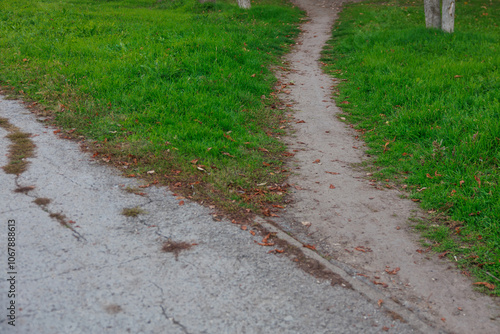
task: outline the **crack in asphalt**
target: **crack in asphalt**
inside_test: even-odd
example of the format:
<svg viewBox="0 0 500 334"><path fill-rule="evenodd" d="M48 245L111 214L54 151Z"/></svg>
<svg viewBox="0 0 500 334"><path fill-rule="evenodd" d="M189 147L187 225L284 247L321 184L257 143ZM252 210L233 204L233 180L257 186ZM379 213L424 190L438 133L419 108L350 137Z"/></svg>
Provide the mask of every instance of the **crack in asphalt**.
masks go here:
<svg viewBox="0 0 500 334"><path fill-rule="evenodd" d="M121 265L133 262L147 258L151 257L149 255L147 256L143 256L128 260L117 263L106 265L92 267L88 266L84 266L67 270L62 272L56 273L55 276L64 276L73 272L76 272L84 270L99 271L101 271L108 268L121 266ZM52 275L48 275L32 279L26 279L23 281L28 282L35 282L43 280L48 278L52 278L55 274L50 274Z"/></svg>
<svg viewBox="0 0 500 334"><path fill-rule="evenodd" d="M162 300L160 305L158 306L160 307L162 311L162 315L168 320L170 321L181 329L184 333L189 334L189 332L186 327L178 321L173 317L169 317L164 306L162 305L164 302L165 301L164 296L164 291L160 286L153 282L151 283L158 288L161 292L161 294Z"/></svg>

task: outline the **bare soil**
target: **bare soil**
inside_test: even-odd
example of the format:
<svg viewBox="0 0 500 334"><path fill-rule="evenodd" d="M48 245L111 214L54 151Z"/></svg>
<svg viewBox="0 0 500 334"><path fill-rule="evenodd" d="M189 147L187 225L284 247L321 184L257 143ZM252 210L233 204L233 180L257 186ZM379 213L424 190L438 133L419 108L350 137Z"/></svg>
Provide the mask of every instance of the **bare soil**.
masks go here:
<svg viewBox="0 0 500 334"><path fill-rule="evenodd" d="M410 217L426 217L413 202L401 198L402 193L394 189L382 190L371 183L365 171L357 166L368 158L364 152L365 144L355 137L359 134L339 119L342 112L330 97L337 81L323 73L319 61L321 50L331 35L331 27L345 0L293 0L295 4L306 11L310 20L302 25L302 32L293 51L284 59L284 65L291 70L278 73L281 92L280 97L286 104L293 104L293 115L289 116L295 132L288 138L289 147L296 154L289 167L296 173L289 180L293 190L292 202L281 216L273 220L286 231L291 232L304 243L313 244L321 254L353 275L370 282L378 287L391 299L412 310L421 318L445 331L455 333L500 333L500 306L498 300L473 291L472 281L458 270L455 264L428 252L417 252L421 247L418 242L419 236L411 226Z"/></svg>

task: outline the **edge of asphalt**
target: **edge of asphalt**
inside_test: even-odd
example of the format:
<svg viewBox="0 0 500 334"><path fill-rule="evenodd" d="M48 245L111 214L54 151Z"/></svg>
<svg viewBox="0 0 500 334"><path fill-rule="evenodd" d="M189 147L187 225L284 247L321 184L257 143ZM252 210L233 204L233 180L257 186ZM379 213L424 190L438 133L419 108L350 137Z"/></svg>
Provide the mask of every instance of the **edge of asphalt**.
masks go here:
<svg viewBox="0 0 500 334"><path fill-rule="evenodd" d="M380 307L385 309L389 313L401 321L406 322L417 330L427 333L447 333L444 330L434 327L422 319L414 312L402 305L391 299L385 299L385 295L370 284L367 280L362 277L358 277L354 276L356 271L345 264L334 260L328 260L324 258L317 252L305 247L303 243L299 241L284 231L260 217L258 217L253 220L271 233L276 233L276 237L301 250L305 256L314 260L325 266L329 270L335 274L339 275L344 280L351 285L353 289L357 291L373 302L377 303L382 300Z"/></svg>

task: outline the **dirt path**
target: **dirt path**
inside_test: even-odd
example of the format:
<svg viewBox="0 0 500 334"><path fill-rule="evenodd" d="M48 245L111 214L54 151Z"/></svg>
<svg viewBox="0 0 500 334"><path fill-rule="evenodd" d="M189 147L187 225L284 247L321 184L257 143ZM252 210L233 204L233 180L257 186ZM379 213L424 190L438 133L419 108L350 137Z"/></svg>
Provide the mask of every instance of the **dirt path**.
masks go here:
<svg viewBox="0 0 500 334"><path fill-rule="evenodd" d="M289 181L295 187L294 200L284 215L275 220L282 228L293 233L303 242L315 244L322 254L340 266L347 265L346 270L377 284L392 299L413 310L422 318L449 331L456 333L500 333L500 310L498 301L474 292L470 280L456 269L453 263L439 259L437 255L416 252L420 247L417 241L418 237L410 226L408 219L422 214L412 202L400 198L401 193L395 190L380 190L371 185L365 173L351 166L365 160L364 143L354 138L356 133L338 119L341 112L330 98L335 81L323 74L318 61L323 46L331 35L331 28L342 1L293 0L297 5L306 10L311 20L302 26L302 33L295 49L286 59L286 64L292 71L282 73L280 80L289 92L279 96L288 103L293 103L295 111L293 121L295 133L289 139L290 148L296 153L291 167L296 173Z"/></svg>

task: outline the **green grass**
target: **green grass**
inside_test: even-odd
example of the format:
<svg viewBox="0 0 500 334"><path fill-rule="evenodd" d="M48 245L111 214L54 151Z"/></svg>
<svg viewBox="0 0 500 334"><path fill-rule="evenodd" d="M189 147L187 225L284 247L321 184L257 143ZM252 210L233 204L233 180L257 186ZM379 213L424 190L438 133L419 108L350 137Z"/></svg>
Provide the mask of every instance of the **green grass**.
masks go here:
<svg viewBox="0 0 500 334"><path fill-rule="evenodd" d="M258 204L246 203L240 195L247 189L255 189L259 183L277 183L285 178L281 168L285 147L276 137L280 135L279 120L283 111L271 107L274 102L270 97L275 79L270 68L288 48L298 32L297 25L302 13L284 0L257 0L247 12L238 8L235 1L218 0L216 4L210 3L200 4L193 0L99 0L12 0L0 2L0 84L11 88L25 99L36 101L55 112L55 122L75 135L82 135L96 141L92 149L99 155L126 169L127 174L150 176L161 183L178 181L191 190L192 197L201 196L233 210L243 207L257 208Z"/></svg>
<svg viewBox="0 0 500 334"><path fill-rule="evenodd" d="M461 1L457 3L455 34L447 34L437 30L426 29L422 1L375 1L346 6L334 28L333 38L324 53L324 60L330 73L343 81L338 87L337 100L349 121L355 124L369 145L369 153L375 156L373 163L379 170L377 175L391 179L410 192L410 197L434 214L433 220L440 226L428 226L424 236L430 239L438 251L449 251L451 258L457 257L459 264L471 272L478 280L492 283L497 286L493 293L500 296L500 102L500 2L483 0Z"/></svg>

